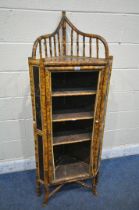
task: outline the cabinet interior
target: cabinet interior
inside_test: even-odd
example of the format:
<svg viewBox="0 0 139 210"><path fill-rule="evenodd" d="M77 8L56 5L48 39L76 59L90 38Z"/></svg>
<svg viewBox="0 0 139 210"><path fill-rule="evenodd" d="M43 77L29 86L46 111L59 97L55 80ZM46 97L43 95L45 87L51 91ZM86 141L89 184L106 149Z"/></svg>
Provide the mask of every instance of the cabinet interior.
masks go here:
<svg viewBox="0 0 139 210"><path fill-rule="evenodd" d="M89 175L90 149L93 127L93 122L95 106L97 89L99 72L97 71L67 72L51 72L52 106L52 138L54 170L54 176L56 180L72 177L76 177L84 175Z"/></svg>
<svg viewBox="0 0 139 210"><path fill-rule="evenodd" d="M79 143L69 144L54 146L54 154L55 172L55 178L58 179L72 177L90 173L89 172L90 146L90 141L86 142L81 142Z"/></svg>
<svg viewBox="0 0 139 210"><path fill-rule="evenodd" d="M73 90L73 91L77 90L81 91L88 90L95 90L97 89L98 71L94 71L94 72L85 70L87 71L77 72L79 71L71 72L53 72L52 75L52 90L55 91Z"/></svg>

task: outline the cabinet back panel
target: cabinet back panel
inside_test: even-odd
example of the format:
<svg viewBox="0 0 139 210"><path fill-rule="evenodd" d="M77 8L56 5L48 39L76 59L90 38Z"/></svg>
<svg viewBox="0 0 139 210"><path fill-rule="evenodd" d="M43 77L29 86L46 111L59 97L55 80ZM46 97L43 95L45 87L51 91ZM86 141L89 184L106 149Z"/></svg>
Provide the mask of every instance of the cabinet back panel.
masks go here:
<svg viewBox="0 0 139 210"><path fill-rule="evenodd" d="M86 71L78 72L74 71L76 72L56 72L52 73L52 90L63 89L71 89L77 88L92 89L96 90L97 89L98 73L97 71Z"/></svg>
<svg viewBox="0 0 139 210"><path fill-rule="evenodd" d="M91 111L94 109L95 97L95 95L91 96L76 96L60 97L54 97L52 100L53 112L56 112L61 110L70 109L82 109L86 110Z"/></svg>
<svg viewBox="0 0 139 210"><path fill-rule="evenodd" d="M65 131L68 132L73 131L77 132L75 131L80 130L83 132L87 131L90 132L91 132L93 126L93 122L92 119L90 120L84 120L72 121L53 123L53 133L54 137L55 135L59 135L57 134Z"/></svg>
<svg viewBox="0 0 139 210"><path fill-rule="evenodd" d="M69 164L80 162L82 162L81 161L86 163L89 164L90 150L90 141L86 142L83 142L72 144L56 146L54 146L54 158L55 166Z"/></svg>

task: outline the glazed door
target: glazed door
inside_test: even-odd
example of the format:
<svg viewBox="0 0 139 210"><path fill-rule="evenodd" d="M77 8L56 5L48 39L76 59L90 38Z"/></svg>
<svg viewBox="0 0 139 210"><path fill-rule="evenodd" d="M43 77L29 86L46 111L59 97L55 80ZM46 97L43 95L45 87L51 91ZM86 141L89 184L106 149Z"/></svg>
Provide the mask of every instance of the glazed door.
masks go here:
<svg viewBox="0 0 139 210"><path fill-rule="evenodd" d="M91 155L91 174L92 176L96 176L99 170L100 160L101 159L102 145L104 129L105 121L106 108L107 104L107 98L108 94L109 86L111 71L111 66L107 66L101 70L99 76L97 93L96 104L94 116L94 123L92 136Z"/></svg>
<svg viewBox="0 0 139 210"><path fill-rule="evenodd" d="M47 116L47 136L49 159L49 181L54 182L61 182L67 180L71 180L90 177L91 156L91 142L93 129L94 119L94 114L97 115L96 108L96 103L98 95L98 91L99 87L98 82L100 79L100 70L74 70L74 67L72 71L58 71L46 72L46 94Z"/></svg>

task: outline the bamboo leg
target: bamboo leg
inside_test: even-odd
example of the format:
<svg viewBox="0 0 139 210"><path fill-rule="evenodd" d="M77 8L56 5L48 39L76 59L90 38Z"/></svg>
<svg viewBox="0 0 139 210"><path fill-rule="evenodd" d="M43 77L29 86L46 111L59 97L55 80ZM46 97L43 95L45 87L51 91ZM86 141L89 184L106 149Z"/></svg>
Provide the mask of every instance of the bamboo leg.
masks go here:
<svg viewBox="0 0 139 210"><path fill-rule="evenodd" d="M95 177L93 177L92 184L92 191L94 195L97 195L97 188L96 190L97 187L99 175L99 171Z"/></svg>
<svg viewBox="0 0 139 210"><path fill-rule="evenodd" d="M45 206L47 204L49 196L49 187L47 186L45 186L45 192L44 197L43 206Z"/></svg>
<svg viewBox="0 0 139 210"><path fill-rule="evenodd" d="M82 186L87 189L92 189L91 186L88 185L82 181L76 181L76 183L80 184Z"/></svg>
<svg viewBox="0 0 139 210"><path fill-rule="evenodd" d="M36 192L39 197L41 194L40 182L37 180L36 181Z"/></svg>

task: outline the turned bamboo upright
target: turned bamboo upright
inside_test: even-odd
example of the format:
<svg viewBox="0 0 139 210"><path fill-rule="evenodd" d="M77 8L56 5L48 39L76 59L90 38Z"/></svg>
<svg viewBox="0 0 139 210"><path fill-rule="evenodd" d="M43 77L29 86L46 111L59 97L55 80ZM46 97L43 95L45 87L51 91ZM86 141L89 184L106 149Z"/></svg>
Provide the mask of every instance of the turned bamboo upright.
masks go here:
<svg viewBox="0 0 139 210"><path fill-rule="evenodd" d="M75 182L82 185L83 187L91 189L94 194L96 194L96 187L98 180L101 156L107 101L113 58L109 54L109 50L108 45L104 38L98 35L84 33L78 30L70 21L67 17L65 12L62 12L62 17L58 26L53 33L38 37L34 43L32 53L32 57L29 58L29 64L31 95L32 100L33 120L36 166L36 187L38 195L42 194L40 186L43 185L45 190L44 200L44 204L47 203L48 199L64 185L69 182ZM83 180L92 179L92 186L86 184ZM51 185L55 185L55 189L51 191Z"/></svg>

